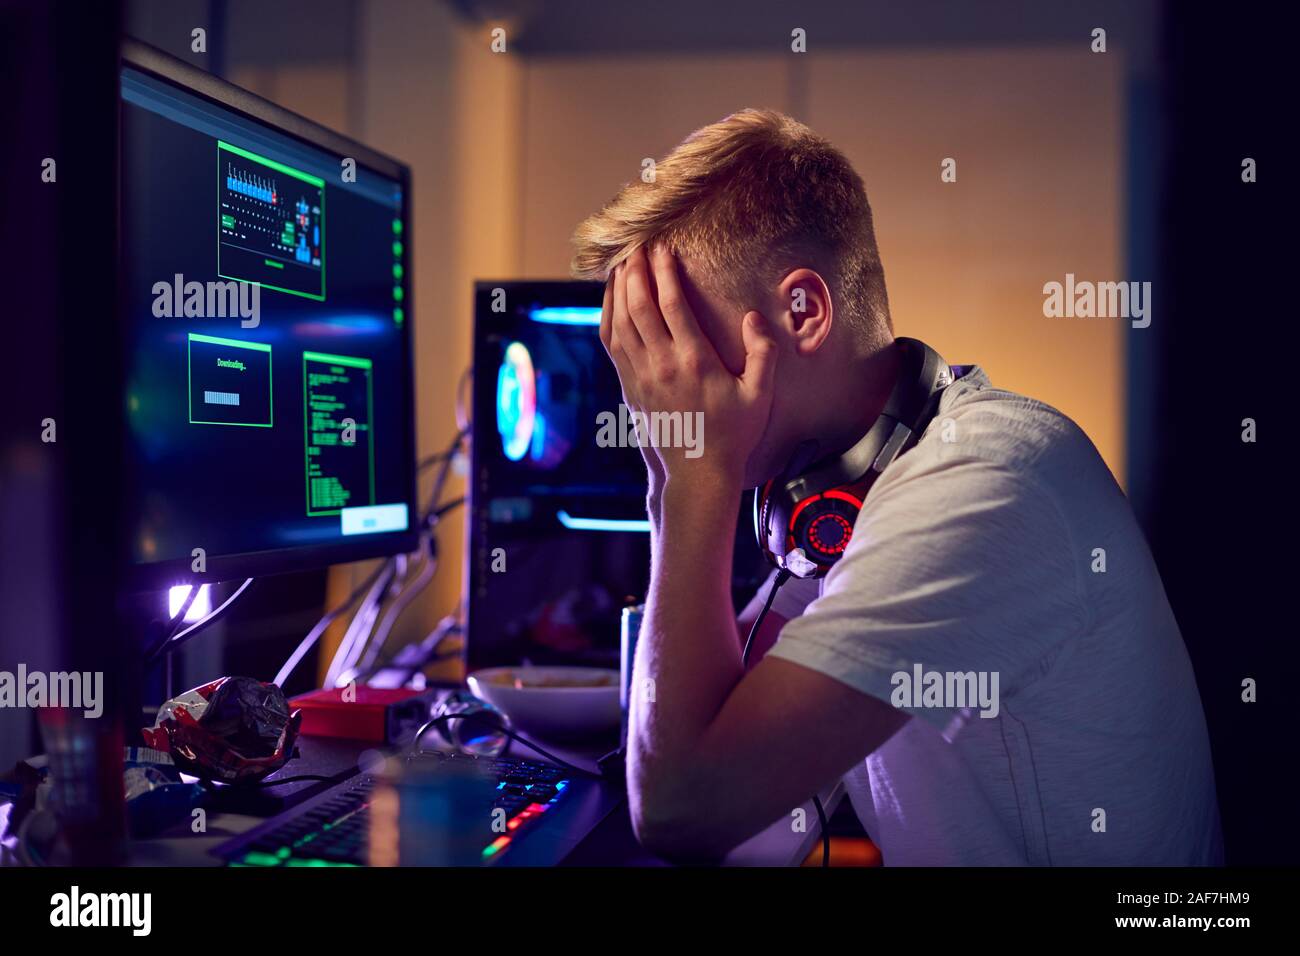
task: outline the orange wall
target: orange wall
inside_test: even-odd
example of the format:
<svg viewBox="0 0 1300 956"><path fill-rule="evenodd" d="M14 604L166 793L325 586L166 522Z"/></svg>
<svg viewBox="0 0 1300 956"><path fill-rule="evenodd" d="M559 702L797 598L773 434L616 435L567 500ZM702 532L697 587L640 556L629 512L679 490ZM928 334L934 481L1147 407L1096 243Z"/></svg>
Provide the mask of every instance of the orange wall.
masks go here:
<svg viewBox="0 0 1300 956"><path fill-rule="evenodd" d="M1046 401L1073 417L1088 433L1117 477L1123 478L1124 322L1112 319L1044 318L1042 285L1073 272L1079 279L1120 280L1122 276L1122 63L1117 54L1096 55L1083 50L982 50L977 52L821 55L811 62L806 121L845 150L866 181L873 208L897 333L928 340L952 362L982 364L994 383ZM957 181L942 183L939 164L947 156L957 160Z"/></svg>
<svg viewBox="0 0 1300 956"><path fill-rule="evenodd" d="M822 53L803 59L787 55L546 60L525 64L526 95L521 260L528 276L566 275L571 228L638 173L643 156L661 156L694 128L745 106L774 107L794 114L845 151L864 178L873 208L897 333L926 339L954 362L983 364L994 382L1049 402L1073 417L1087 431L1116 475L1123 478L1123 390L1122 325L1118 320L1048 319L1042 315L1043 284L1071 272L1081 279L1119 280L1120 274L1122 62L1117 54L1019 48L952 52ZM957 182L941 183L940 164L947 156L957 159Z"/></svg>
<svg viewBox="0 0 1300 956"><path fill-rule="evenodd" d="M659 158L691 131L747 105L763 105L788 110L788 58L773 56L737 56L729 57L631 57L525 62L522 78L525 87L523 184L520 213L521 262L527 277L567 277L571 251L569 239L576 224L608 201L623 183L640 176L643 158Z"/></svg>

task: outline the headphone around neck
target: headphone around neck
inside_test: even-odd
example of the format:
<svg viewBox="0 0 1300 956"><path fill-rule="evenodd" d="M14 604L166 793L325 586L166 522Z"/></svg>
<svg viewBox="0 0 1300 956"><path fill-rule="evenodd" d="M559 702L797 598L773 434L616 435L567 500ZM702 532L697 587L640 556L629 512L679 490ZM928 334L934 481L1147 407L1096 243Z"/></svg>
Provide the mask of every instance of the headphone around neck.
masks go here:
<svg viewBox="0 0 1300 956"><path fill-rule="evenodd" d="M808 458L815 454L816 442L805 442L783 473L756 489L754 501L755 533L760 548L772 564L799 578L822 578L845 552L867 493L884 469L916 443L937 412L942 391L965 369L954 372L933 349L916 339L896 338L902 354L898 379L879 417L863 437L841 455L825 457L808 464Z"/></svg>

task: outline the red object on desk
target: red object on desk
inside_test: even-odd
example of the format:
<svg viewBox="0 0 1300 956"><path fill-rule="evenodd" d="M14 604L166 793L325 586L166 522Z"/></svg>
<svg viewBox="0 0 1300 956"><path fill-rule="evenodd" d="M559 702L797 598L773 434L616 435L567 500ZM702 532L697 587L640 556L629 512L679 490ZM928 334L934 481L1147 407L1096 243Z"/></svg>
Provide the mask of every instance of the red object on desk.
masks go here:
<svg viewBox="0 0 1300 956"><path fill-rule="evenodd" d="M429 716L435 693L431 690L417 690L405 688L376 688L357 686L349 688L332 688L309 692L292 699L291 705L302 712L301 733L316 736L351 739L382 743L395 743L416 730Z"/></svg>

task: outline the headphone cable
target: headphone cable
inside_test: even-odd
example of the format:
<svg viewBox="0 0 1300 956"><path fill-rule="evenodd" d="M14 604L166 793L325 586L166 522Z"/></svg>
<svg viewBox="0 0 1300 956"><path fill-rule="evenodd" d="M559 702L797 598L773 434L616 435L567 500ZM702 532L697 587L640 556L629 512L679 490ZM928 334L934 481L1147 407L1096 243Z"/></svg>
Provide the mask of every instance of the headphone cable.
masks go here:
<svg viewBox="0 0 1300 956"><path fill-rule="evenodd" d="M791 572L784 568L780 568L777 572L775 579L762 608L752 624L742 652L742 670L747 668L748 660L761 624L770 610L778 589L791 577Z"/></svg>

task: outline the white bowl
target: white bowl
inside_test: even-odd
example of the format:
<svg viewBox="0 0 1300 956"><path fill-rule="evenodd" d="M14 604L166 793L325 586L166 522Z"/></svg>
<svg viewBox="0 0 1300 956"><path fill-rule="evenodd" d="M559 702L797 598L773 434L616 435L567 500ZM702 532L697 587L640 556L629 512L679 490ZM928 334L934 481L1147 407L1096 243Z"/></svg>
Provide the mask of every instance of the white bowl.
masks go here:
<svg viewBox="0 0 1300 956"><path fill-rule="evenodd" d="M538 666L482 668L466 678L470 689L475 696L500 709L521 732L547 738L566 739L593 736L615 730L620 724L619 691L619 672L615 670L585 667Z"/></svg>

